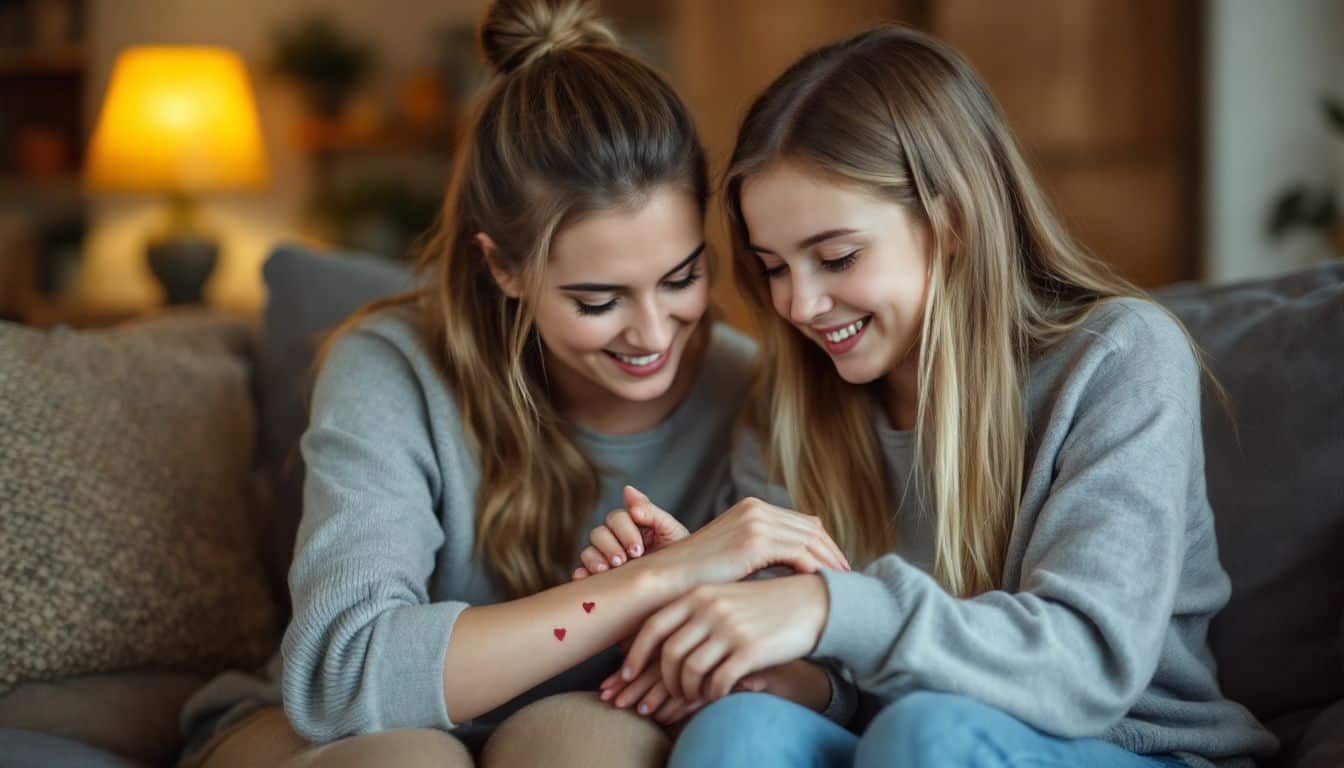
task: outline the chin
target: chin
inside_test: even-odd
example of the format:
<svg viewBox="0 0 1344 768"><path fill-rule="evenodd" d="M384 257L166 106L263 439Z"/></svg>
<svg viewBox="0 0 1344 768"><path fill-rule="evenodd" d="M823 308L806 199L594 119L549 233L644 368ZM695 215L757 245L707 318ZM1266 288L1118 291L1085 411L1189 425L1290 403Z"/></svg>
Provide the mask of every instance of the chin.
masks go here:
<svg viewBox="0 0 1344 768"><path fill-rule="evenodd" d="M848 383L856 385L868 384L884 377L888 369L887 365L888 361L880 359L881 356L872 354L857 356L851 354L840 360L832 358L832 362L838 375Z"/></svg>
<svg viewBox="0 0 1344 768"><path fill-rule="evenodd" d="M837 374L845 381L851 384L858 385L868 384L881 378L882 374L878 367L864 364L847 363L836 365Z"/></svg>

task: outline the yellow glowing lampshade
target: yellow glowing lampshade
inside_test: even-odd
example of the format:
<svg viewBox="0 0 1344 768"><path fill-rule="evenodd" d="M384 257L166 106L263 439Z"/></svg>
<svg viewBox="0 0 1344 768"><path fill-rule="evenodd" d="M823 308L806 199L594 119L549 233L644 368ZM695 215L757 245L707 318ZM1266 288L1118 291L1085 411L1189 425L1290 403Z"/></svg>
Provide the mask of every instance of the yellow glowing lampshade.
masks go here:
<svg viewBox="0 0 1344 768"><path fill-rule="evenodd" d="M127 49L118 56L89 150L87 180L94 188L118 191L145 191L187 193L257 187L267 182L268 170L254 102L246 71L239 57L226 49L203 47L147 46Z"/></svg>

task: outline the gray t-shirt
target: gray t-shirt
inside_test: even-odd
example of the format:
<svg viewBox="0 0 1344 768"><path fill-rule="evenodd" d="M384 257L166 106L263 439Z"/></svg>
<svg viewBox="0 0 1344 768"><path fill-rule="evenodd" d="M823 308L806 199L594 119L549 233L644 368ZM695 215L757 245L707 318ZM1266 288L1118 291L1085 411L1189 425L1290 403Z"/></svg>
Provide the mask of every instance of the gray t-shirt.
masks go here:
<svg viewBox="0 0 1344 768"><path fill-rule="evenodd" d="M1040 355L1029 368L1026 397L1028 440L1022 504L1009 541L1001 589L967 599L954 599L931 577L935 523L921 483L910 481L915 463L913 434L892 429L880 408L874 408L874 427L884 458L894 523L901 533L899 549L852 573L824 571L830 602L829 616L813 656L842 663L862 691L883 703L919 689L969 695L1056 737L1101 738L1140 754L1178 754L1193 765L1241 765L1274 752L1277 742L1246 709L1222 696L1207 639L1209 622L1228 600L1231 584L1218 559L1213 517L1206 495L1200 413L1200 370L1185 336L1170 316L1151 302L1119 298L1100 305L1078 330ZM746 433L735 448L733 475L738 492L787 505L788 492L766 479L759 442Z"/></svg>
<svg viewBox="0 0 1344 768"><path fill-rule="evenodd" d="M454 622L464 608L508 599L486 564L473 556L478 469L456 405L409 307L380 309L334 343L315 384L310 425L300 444L306 466L303 515L289 577L294 612L279 654L258 677L231 673L215 680L190 700L182 716L193 749L215 730L263 704L281 702L298 733L314 743L385 729L427 727L450 729L474 748L508 715L531 701L559 692L594 688L619 665L619 651L611 648L468 723L453 724L448 717L441 669ZM622 502L622 486L632 483L694 530L716 513L728 492L732 429L749 389L755 354L753 342L724 324L715 324L702 369L687 396L661 424L639 434L607 435L576 427L575 440L603 471L599 501L580 530L586 533ZM575 541L574 562L585 543Z"/></svg>

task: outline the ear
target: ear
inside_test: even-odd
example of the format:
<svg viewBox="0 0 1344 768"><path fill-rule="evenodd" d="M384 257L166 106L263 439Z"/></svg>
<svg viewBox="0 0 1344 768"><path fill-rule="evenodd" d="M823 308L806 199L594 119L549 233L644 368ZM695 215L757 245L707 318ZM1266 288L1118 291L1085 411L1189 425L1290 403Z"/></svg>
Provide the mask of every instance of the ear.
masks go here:
<svg viewBox="0 0 1344 768"><path fill-rule="evenodd" d="M517 299L521 297L521 290L519 277L500 262L498 248L490 236L482 232L478 232L473 237L473 241L481 250L488 267L494 280L504 294L510 298Z"/></svg>

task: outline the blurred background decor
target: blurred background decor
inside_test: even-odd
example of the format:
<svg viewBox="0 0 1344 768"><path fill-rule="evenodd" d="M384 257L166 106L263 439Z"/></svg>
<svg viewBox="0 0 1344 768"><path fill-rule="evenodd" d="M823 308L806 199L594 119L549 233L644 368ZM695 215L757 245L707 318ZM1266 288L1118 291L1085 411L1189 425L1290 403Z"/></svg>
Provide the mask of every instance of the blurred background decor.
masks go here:
<svg viewBox="0 0 1344 768"><path fill-rule="evenodd" d="M1334 247L1336 257L1344 258L1344 221L1341 217L1339 196L1344 190L1344 102L1326 96L1321 101L1321 112L1334 137L1332 159L1337 170L1332 183L1327 185L1295 184L1284 190L1273 203L1267 225L1270 236L1278 240L1299 230L1314 231L1328 238Z"/></svg>
<svg viewBox="0 0 1344 768"><path fill-rule="evenodd" d="M314 15L281 25L275 30L274 51L271 67L274 72L297 83L302 90L308 107L315 114L327 119L336 119L341 116L351 95L369 76L375 63L374 53L370 47L350 37L336 21L326 15Z"/></svg>
<svg viewBox="0 0 1344 768"><path fill-rule="evenodd" d="M162 194L167 197L168 211L165 221L151 238L146 251L150 269L158 280L168 304L200 303L203 287L218 261L219 242L197 213L197 198L204 193L258 189L267 182L269 173L250 85L240 58L229 50L199 46L138 46L119 54L89 149L87 180L92 189L109 192Z"/></svg>
<svg viewBox="0 0 1344 768"><path fill-rule="evenodd" d="M1226 281L1283 273L1332 255L1328 240L1298 227L1277 238L1266 228L1266 214L1287 187L1337 188L1339 172L1323 162L1337 142L1319 116L1320 94L1336 92L1344 67L1344 0L1201 0L1197 2L1077 0L779 0L765 5L754 0L597 0L629 46L665 73L692 108L716 170L723 167L746 102L804 50L883 21L894 20L938 34L963 51L992 87L1042 183L1079 241L1147 288L1195 278ZM136 45L211 45L234 51L254 76L258 119L272 174L266 190L201 200L200 213L217 231L221 255L202 297L208 305L255 316L265 299L260 264L276 240L288 239L407 262L438 211L465 111L487 75L474 52L474 28L488 0L426 5L415 0L8 0L0 5L0 315L37 323L100 324L152 311L164 301L140 249L163 216L163 201L119 196L87 199L78 179L87 143L118 52ZM729 279L714 288L731 322L749 324ZM724 251L720 217L711 216L709 238Z"/></svg>

